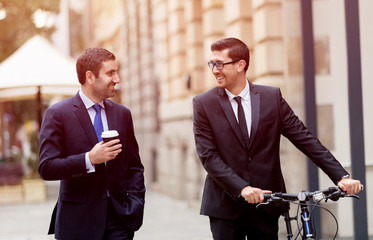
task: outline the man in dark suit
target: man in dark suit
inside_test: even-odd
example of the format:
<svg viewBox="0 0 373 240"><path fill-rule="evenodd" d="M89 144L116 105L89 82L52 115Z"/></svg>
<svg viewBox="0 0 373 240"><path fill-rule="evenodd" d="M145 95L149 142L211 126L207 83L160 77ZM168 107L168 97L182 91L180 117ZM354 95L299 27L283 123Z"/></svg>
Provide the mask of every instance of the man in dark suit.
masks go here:
<svg viewBox="0 0 373 240"><path fill-rule="evenodd" d="M104 48L89 48L77 59L76 68L81 88L75 96L62 101L47 109L42 124L40 134L40 152L39 173L44 180L61 180L58 202L53 212L49 234L55 233L56 239L63 240L103 239L114 240L133 239L134 231L138 230L142 224L145 193L143 173L144 169L140 159L138 145L135 137L133 124L130 110L123 106L107 99L115 94L115 85L119 83L118 68L115 56ZM104 143L101 139L101 133L105 130L117 130L120 138Z"/></svg>
<svg viewBox="0 0 373 240"><path fill-rule="evenodd" d="M313 136L294 113L281 95L280 89L274 87L255 85L249 82L245 76L248 68L250 55L246 44L236 38L226 38L211 44L212 57L208 64L217 82L217 87L200 94L193 99L194 112L193 116L194 130L197 153L207 173L202 201L201 214L209 215L212 234L215 240L232 240L257 239L277 239L278 225L278 217L285 211L280 208L255 208L255 204L262 202L264 193L279 192L286 191L280 165L280 139L281 135L286 137L326 173L334 183L349 194L355 194L361 190L360 181L351 179L346 171L327 149Z"/></svg>

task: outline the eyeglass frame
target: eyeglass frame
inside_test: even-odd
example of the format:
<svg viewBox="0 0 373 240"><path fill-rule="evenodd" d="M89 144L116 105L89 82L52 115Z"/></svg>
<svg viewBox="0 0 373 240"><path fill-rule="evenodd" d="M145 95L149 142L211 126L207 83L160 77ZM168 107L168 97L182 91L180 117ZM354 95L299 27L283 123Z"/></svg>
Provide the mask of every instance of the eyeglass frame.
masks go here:
<svg viewBox="0 0 373 240"><path fill-rule="evenodd" d="M215 66L218 71L223 70L225 65L235 63L241 60L233 60L235 61L225 62L214 62L210 61L208 62L208 66L212 71L214 68ZM217 64L221 65L221 68L217 66L219 65Z"/></svg>

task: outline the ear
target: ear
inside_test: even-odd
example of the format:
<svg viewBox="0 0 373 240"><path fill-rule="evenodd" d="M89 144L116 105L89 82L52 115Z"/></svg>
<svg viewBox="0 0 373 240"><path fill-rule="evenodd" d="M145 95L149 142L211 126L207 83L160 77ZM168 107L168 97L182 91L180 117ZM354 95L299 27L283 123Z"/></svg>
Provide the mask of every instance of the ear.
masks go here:
<svg viewBox="0 0 373 240"><path fill-rule="evenodd" d="M245 60L241 60L238 62L238 66L237 71L239 72L244 71L244 69L246 65L246 61Z"/></svg>
<svg viewBox="0 0 373 240"><path fill-rule="evenodd" d="M86 77L86 81L91 84L92 84L95 78L94 74L90 71L87 71L85 75Z"/></svg>

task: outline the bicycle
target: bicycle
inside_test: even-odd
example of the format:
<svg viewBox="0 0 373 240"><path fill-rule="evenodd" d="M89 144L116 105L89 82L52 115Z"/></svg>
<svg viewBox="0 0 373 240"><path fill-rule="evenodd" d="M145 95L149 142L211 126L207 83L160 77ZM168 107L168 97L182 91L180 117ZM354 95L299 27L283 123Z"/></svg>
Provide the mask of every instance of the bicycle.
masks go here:
<svg viewBox="0 0 373 240"><path fill-rule="evenodd" d="M328 189L320 190L312 192L302 191L297 194L284 193L278 192L270 194L264 194L264 198L265 200L261 203L257 204L257 208L264 205L273 204L284 204L293 203L298 205L297 213L295 217L290 217L289 210L284 213L284 218L286 226L287 234L287 240L293 240L293 235L291 225L291 221L295 220L299 223L297 216L299 215L299 207L301 210L300 216L301 216L302 227L300 228L298 223L298 233L295 238L296 240L300 234L304 240L312 240L316 239L316 234L312 225L312 213L315 207L319 207L328 211L333 217L336 223L337 227L336 232L333 239L335 239L338 233L338 223L336 218L332 212L327 209L320 206L319 203L323 200L327 201L329 199L334 201L338 201L342 197L350 197L358 199L360 198L356 195L348 195L344 192L338 187L329 187ZM313 204L308 202L312 199L315 203ZM311 211L308 209L311 205L312 207Z"/></svg>

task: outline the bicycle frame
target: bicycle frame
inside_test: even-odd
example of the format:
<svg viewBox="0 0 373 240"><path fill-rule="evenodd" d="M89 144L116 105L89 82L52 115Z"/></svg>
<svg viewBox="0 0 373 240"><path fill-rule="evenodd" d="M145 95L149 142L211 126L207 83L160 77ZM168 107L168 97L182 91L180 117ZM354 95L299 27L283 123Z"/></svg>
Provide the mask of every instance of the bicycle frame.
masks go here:
<svg viewBox="0 0 373 240"><path fill-rule="evenodd" d="M266 201L257 205L257 208L262 205L273 204L288 204L290 201L298 205L301 211L296 213L298 214L294 217L289 217L289 209L284 214L284 219L286 224L287 236L287 240L293 240L293 235L291 227L291 220L295 220L298 221L298 216L302 217L301 218L302 226L302 230L299 231L296 238L300 235L300 231L303 231L302 240L312 240L316 239L316 234L312 226L311 219L311 215L308 202L312 200L317 204L323 200L327 201L329 198L333 201L337 201L340 197L352 197L358 199L360 198L356 195L348 195L339 188L337 187L329 187L328 189L320 190L313 192L302 191L297 194L291 194L279 192L270 194L263 194ZM338 231L338 224L336 220L337 226L337 230L334 239L337 235Z"/></svg>
<svg viewBox="0 0 373 240"><path fill-rule="evenodd" d="M315 236L314 233L311 222L310 215L306 202L302 201L300 202L301 208L301 219L303 226L303 239L305 239L309 240L314 239Z"/></svg>
<svg viewBox="0 0 373 240"><path fill-rule="evenodd" d="M284 213L284 219L286 224L287 234L287 238L288 240L292 240L293 235L292 232L291 224L291 220L292 220L294 219L289 216L289 211L288 211Z"/></svg>
<svg viewBox="0 0 373 240"><path fill-rule="evenodd" d="M314 240L315 238L315 234L313 230L311 222L310 215L307 203L304 201L300 201L299 204L300 204L301 212L300 217L301 215L301 220L303 228L303 234L302 239L309 240ZM287 240L291 240L293 239L293 235L291 225L291 220L296 220L296 216L295 218L290 217L289 215L289 211L288 211L284 213L284 220L286 224L287 236Z"/></svg>

